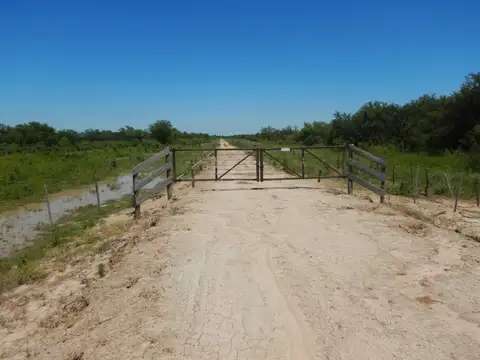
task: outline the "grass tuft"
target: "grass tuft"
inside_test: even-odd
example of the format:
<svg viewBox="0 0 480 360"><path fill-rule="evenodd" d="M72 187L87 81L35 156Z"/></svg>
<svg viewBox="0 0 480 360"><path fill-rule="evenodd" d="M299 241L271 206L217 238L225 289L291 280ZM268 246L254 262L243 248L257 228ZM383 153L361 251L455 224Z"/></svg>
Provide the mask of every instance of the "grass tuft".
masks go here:
<svg viewBox="0 0 480 360"><path fill-rule="evenodd" d="M105 265L102 263L101 262L98 266L97 272L99 277L102 278L105 276Z"/></svg>

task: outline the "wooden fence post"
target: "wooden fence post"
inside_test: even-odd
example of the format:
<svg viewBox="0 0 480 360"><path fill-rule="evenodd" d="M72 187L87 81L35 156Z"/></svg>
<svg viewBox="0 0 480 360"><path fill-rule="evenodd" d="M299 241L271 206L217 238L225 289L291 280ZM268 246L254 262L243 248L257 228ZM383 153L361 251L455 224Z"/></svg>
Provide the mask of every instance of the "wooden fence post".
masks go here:
<svg viewBox="0 0 480 360"><path fill-rule="evenodd" d="M347 169L347 158L348 144L346 144L344 148L343 159L343 176L348 176Z"/></svg>
<svg viewBox="0 0 480 360"><path fill-rule="evenodd" d="M47 184L44 184L45 199L47 204L48 218L49 216L50 229L53 230L53 221L50 204L49 198L49 194Z"/></svg>
<svg viewBox="0 0 480 360"><path fill-rule="evenodd" d="M430 185L429 178L429 172L428 168L425 168L425 193L426 197L429 197L429 186Z"/></svg>
<svg viewBox="0 0 480 360"><path fill-rule="evenodd" d="M94 175L95 191L96 191L97 205L98 210L100 211L101 204L100 203L100 198L98 182L98 177L96 173Z"/></svg>
<svg viewBox="0 0 480 360"><path fill-rule="evenodd" d="M350 177L348 177L348 183L347 182L348 190L348 194L351 195L353 194L353 180L350 179ZM353 153L351 149L349 147L349 158L351 162L353 159ZM353 172L353 169L351 165L349 163L348 168L348 176Z"/></svg>
<svg viewBox="0 0 480 360"><path fill-rule="evenodd" d="M301 151L301 172L302 178L305 178L305 165L304 160L305 162L304 158L305 150L302 146Z"/></svg>
<svg viewBox="0 0 480 360"><path fill-rule="evenodd" d="M215 179L217 182L218 178L218 156L217 149L214 150L215 162ZM258 166L258 158L257 160L257 168ZM257 170L257 175L258 173L258 168ZM258 174L257 177L258 179Z"/></svg>
<svg viewBox="0 0 480 360"><path fill-rule="evenodd" d="M263 182L264 180L264 150L262 147L260 150L260 182Z"/></svg>
<svg viewBox="0 0 480 360"><path fill-rule="evenodd" d="M318 178L317 182L320 183L321 179L321 176L322 172L320 168L318 171Z"/></svg>
<svg viewBox="0 0 480 360"><path fill-rule="evenodd" d="M177 177L176 160L176 150L174 149L171 150L172 154L172 162L173 176L173 180L171 181L176 181Z"/></svg>
<svg viewBox="0 0 480 360"><path fill-rule="evenodd" d="M260 157L260 153L258 147L256 150L256 181L259 182L260 180L260 163L259 165Z"/></svg>
<svg viewBox="0 0 480 360"><path fill-rule="evenodd" d="M132 177L133 193L133 200L134 214L134 218L137 219L140 217L140 206L138 203L138 189L136 189L136 185L138 174L139 173L134 173Z"/></svg>
<svg viewBox="0 0 480 360"><path fill-rule="evenodd" d="M463 173L461 173L459 182L458 187L456 190L455 200L454 209L454 213L455 213L457 209L458 201L460 193L462 182L463 177Z"/></svg>
<svg viewBox="0 0 480 360"><path fill-rule="evenodd" d="M192 188L196 187L195 186L195 175L193 167L191 169Z"/></svg>
<svg viewBox="0 0 480 360"><path fill-rule="evenodd" d="M167 185L167 199L169 199L169 201L172 197L172 194L173 180ZM166 179L169 179L171 174L171 172L170 167L166 172ZM167 154L165 157L165 163L166 165L169 161L169 158L170 154Z"/></svg>
<svg viewBox="0 0 480 360"><path fill-rule="evenodd" d="M382 190L385 190L385 180L382 179L381 182L381 186L380 186ZM383 204L385 200L385 196L383 193L380 197L380 203ZM386 177L386 165L384 165L380 168L382 169L382 173L384 173Z"/></svg>

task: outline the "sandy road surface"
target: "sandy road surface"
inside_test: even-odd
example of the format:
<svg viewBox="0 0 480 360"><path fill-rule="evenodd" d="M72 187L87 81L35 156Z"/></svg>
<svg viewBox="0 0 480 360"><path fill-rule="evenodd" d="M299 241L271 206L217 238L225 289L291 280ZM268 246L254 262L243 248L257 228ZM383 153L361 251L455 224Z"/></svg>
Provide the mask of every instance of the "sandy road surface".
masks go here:
<svg viewBox="0 0 480 360"><path fill-rule="evenodd" d="M154 209L145 215L144 227L138 225L124 236L137 240L119 262L112 261L105 278L95 280L95 267L102 258L93 257L78 269L74 267L38 286L22 287L2 305L0 328L0 358L24 359L27 353L37 359L251 359L480 359L480 306L479 269L480 249L478 244L453 232L419 224L385 206L380 207L362 199L329 192L325 186L309 181L256 183L233 182L201 183L170 205L169 216ZM243 154L230 152L219 154L219 168L225 169L240 159ZM89 303L61 317L59 313L81 294ZM253 157L226 176L255 172ZM281 189L293 185L305 186L298 189ZM14 304L21 314L12 315ZM245 190L261 186L266 190Z"/></svg>

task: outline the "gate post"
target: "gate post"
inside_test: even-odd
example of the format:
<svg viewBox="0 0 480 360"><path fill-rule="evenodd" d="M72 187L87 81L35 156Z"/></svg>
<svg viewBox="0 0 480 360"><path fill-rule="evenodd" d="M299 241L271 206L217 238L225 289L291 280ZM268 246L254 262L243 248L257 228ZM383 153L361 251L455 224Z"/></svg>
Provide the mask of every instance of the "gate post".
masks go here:
<svg viewBox="0 0 480 360"><path fill-rule="evenodd" d="M260 150L260 182L263 182L264 180L264 150L262 147Z"/></svg>
<svg viewBox="0 0 480 360"><path fill-rule="evenodd" d="M380 197L380 203L383 204L385 200L385 196L383 193ZM381 189L384 190L385 188L385 182L383 179L381 182ZM386 165L385 165L383 166L382 167L382 171L386 176ZM428 190L427 192L427 198L428 196Z"/></svg>
<svg viewBox="0 0 480 360"><path fill-rule="evenodd" d="M137 219L140 217L140 206L141 205L137 204L138 195L138 191L136 188L136 181L138 174L139 173L134 173L132 178L133 192L133 196L132 198L134 210L134 218Z"/></svg>
<svg viewBox="0 0 480 360"><path fill-rule="evenodd" d="M218 179L218 158L217 149L214 150L215 162L215 181L219 180Z"/></svg>
<svg viewBox="0 0 480 360"><path fill-rule="evenodd" d="M173 173L173 177L172 181L176 181L177 176L176 167L176 153L175 149L173 149L171 150L172 154L172 163ZM168 178L168 175L167 176Z"/></svg>
<svg viewBox="0 0 480 360"><path fill-rule="evenodd" d="M351 165L349 163L348 168L348 172L347 177L348 175L348 181L347 185L348 189L348 193L349 195L353 194L353 180L350 179L349 175L352 173L353 169ZM353 159L353 155L352 151L349 146L349 144L347 144L349 155L349 161L352 161Z"/></svg>
<svg viewBox="0 0 480 360"><path fill-rule="evenodd" d="M303 180L305 177L305 165L304 158L305 150L302 146L301 151L301 173Z"/></svg>
<svg viewBox="0 0 480 360"><path fill-rule="evenodd" d="M167 186L167 198L170 199L172 198L172 186L173 178L172 180ZM170 172L171 172L170 168L169 168L166 173L166 179L169 179L170 177ZM166 164L169 163L169 155L168 153L165 157L165 162Z"/></svg>
<svg viewBox="0 0 480 360"><path fill-rule="evenodd" d="M260 173L259 162L260 152L258 148L256 150L256 181L259 182L260 180Z"/></svg>

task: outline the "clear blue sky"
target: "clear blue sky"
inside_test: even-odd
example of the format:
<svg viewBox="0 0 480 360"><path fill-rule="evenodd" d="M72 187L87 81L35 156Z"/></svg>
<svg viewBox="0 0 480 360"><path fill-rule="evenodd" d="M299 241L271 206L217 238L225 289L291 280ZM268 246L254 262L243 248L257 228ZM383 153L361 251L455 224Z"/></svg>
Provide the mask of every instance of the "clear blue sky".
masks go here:
<svg viewBox="0 0 480 360"><path fill-rule="evenodd" d="M181 130L228 134L232 132L252 132L264 125L281 126L315 120L330 121L334 110L352 112L370 99L403 103L425 93L447 94L456 89L468 73L480 71L479 0L333 1L257 1L142 0L134 1L0 0L0 123L14 124L27 121L43 121L60 128L118 128L126 124L141 128L158 119L168 119Z"/></svg>

